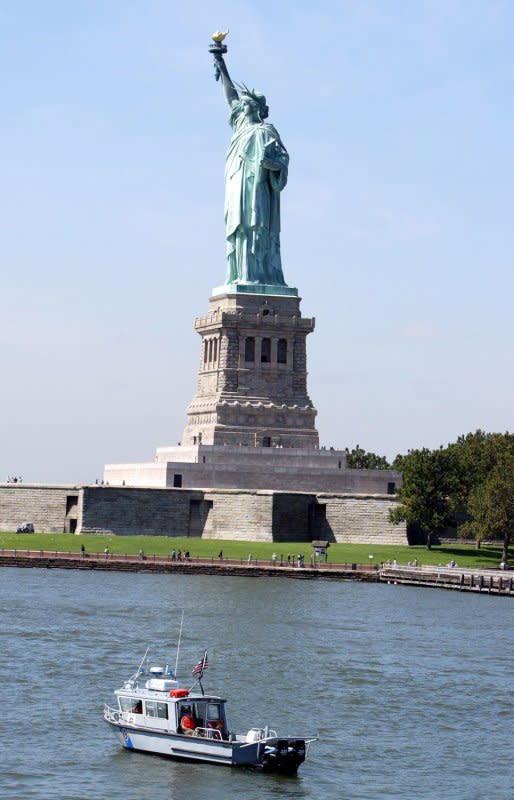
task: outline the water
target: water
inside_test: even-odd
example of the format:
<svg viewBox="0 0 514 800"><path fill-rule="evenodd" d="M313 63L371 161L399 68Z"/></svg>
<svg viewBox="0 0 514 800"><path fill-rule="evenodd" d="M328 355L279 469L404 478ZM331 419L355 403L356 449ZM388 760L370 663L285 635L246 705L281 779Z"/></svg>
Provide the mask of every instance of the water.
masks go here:
<svg viewBox="0 0 514 800"><path fill-rule="evenodd" d="M281 579L125 574L6 568L0 570L0 797L46 800L136 800L222 800L234 796L247 800L288 799L423 798L453 800L489 797L511 800L511 773L513 700L510 680L514 658L514 640L510 635L513 607L509 599L391 586ZM309 757L295 778L178 762L122 750L101 717L103 702L112 700L112 692L135 668L148 643L156 655L174 657L181 608L186 612L180 663L184 679L207 646L210 656L205 688L227 697L230 724L239 731L267 723L284 733L321 732L322 740L311 747Z"/></svg>

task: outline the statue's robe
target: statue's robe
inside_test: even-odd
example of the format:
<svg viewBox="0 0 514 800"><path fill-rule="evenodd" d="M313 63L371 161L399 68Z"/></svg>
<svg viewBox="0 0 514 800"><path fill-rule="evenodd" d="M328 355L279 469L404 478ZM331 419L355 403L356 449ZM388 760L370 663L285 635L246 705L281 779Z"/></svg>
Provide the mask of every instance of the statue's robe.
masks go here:
<svg viewBox="0 0 514 800"><path fill-rule="evenodd" d="M281 264L280 247L280 193L287 183L289 157L275 128L267 123L249 123L235 101L231 117L233 133L226 160L225 179L225 213L228 269L226 283L240 282L285 285Z"/></svg>

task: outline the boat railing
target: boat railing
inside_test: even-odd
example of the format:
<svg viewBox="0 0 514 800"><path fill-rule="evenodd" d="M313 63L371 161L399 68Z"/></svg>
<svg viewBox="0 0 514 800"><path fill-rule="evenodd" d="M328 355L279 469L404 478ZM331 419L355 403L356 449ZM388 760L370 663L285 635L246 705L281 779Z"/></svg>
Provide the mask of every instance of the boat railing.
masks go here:
<svg viewBox="0 0 514 800"><path fill-rule="evenodd" d="M114 709L106 704L104 706L104 718L108 721L117 724L119 724L121 717L121 713L118 709Z"/></svg>
<svg viewBox="0 0 514 800"><path fill-rule="evenodd" d="M223 738L220 730L211 728L201 727L196 727L193 732L193 737L202 737L210 739L223 740Z"/></svg>

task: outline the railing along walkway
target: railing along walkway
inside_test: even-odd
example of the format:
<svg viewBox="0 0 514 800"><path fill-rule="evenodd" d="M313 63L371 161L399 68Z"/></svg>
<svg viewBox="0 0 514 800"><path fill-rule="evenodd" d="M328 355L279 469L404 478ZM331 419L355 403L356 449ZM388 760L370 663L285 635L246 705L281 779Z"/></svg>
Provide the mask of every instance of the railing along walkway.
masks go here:
<svg viewBox="0 0 514 800"><path fill-rule="evenodd" d="M422 566L385 565L380 568L380 578L382 582L423 586L464 591L483 592L510 595L514 595L514 575L508 571L493 569L484 569L455 567L430 566L426 565Z"/></svg>
<svg viewBox="0 0 514 800"><path fill-rule="evenodd" d="M210 567L214 570L218 569L243 568L248 571L265 569L286 572L324 572L365 573L378 579L378 569L377 565L348 563L317 562L305 561L300 567L296 559L288 563L286 559L263 559L203 557L175 558L166 555L146 554L142 555L110 552L106 553L65 551L38 549L29 550L22 548L11 549L0 548L0 561L14 559L39 561L44 560L55 562L72 562L85 567L92 565L114 566L124 564L143 569L153 565L162 567L166 571L176 568L187 569L199 566Z"/></svg>

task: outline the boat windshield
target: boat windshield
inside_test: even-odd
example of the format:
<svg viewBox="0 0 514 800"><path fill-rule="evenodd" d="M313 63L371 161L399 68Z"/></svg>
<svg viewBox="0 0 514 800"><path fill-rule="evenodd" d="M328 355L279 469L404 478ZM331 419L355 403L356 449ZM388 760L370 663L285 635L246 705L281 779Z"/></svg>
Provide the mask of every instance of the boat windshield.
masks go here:
<svg viewBox="0 0 514 800"><path fill-rule="evenodd" d="M121 711L138 714L143 714L143 708L142 701L139 699L128 697L121 696L119 699L119 706Z"/></svg>
<svg viewBox="0 0 514 800"><path fill-rule="evenodd" d="M219 701L203 700L193 700L189 698L177 704L177 725L178 729L185 729L181 722L184 717L191 717L196 728L205 731L214 730L218 730L223 738L225 739L226 723L223 704Z"/></svg>

